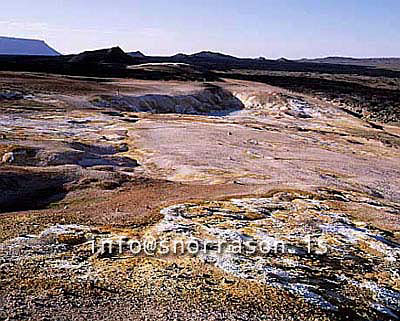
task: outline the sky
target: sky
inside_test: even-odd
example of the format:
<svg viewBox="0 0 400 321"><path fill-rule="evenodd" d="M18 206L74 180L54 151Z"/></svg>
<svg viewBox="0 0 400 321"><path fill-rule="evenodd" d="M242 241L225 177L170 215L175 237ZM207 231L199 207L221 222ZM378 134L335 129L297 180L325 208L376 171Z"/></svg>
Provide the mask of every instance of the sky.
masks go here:
<svg viewBox="0 0 400 321"><path fill-rule="evenodd" d="M0 36L8 36L41 39L63 54L76 53L83 51L118 46L127 51L135 51L139 50L148 55L171 55L180 52L188 54L204 50L216 51L241 57L294 58L334 56L369 57L400 57L400 0L394 0L197 0L193 1L130 0L2 0L0 7Z"/></svg>

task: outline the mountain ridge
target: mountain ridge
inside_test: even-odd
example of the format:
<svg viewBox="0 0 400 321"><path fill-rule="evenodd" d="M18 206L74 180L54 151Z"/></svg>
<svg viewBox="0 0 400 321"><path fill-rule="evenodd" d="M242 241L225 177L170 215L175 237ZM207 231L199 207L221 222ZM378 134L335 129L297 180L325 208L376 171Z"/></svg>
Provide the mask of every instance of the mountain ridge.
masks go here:
<svg viewBox="0 0 400 321"><path fill-rule="evenodd" d="M360 58L336 56L331 56L319 58L288 59L283 57L276 59L270 59L262 57L256 58L237 57L219 52L207 51L202 51L191 54L180 53L170 56L157 56L145 55L139 51L127 53L134 58L147 59L153 60L151 59L180 62L194 62L198 60L204 61L207 60L218 62L230 62L237 63L244 62L256 64L264 62L295 63L331 64L342 65L349 65L369 67L384 67L388 68L393 67L400 68L400 58L394 57L368 58Z"/></svg>
<svg viewBox="0 0 400 321"><path fill-rule="evenodd" d="M396 57L389 57L361 58L338 56L327 56L329 57L315 58L303 58L295 61L303 63L319 63L332 64L353 65L374 67L390 67L392 66L400 68L400 58Z"/></svg>

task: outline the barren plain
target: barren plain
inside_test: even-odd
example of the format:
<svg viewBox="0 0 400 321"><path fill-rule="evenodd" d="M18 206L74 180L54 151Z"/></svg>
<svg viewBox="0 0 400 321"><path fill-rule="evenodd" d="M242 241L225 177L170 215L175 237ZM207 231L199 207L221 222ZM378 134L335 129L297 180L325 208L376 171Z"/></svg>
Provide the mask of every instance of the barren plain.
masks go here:
<svg viewBox="0 0 400 321"><path fill-rule="evenodd" d="M346 320L395 320L400 318L400 130L396 122L377 123L375 118L358 117L344 101L338 103L319 94L285 86L277 87L257 81L225 78L209 82L193 81L77 77L24 72L0 72L0 320ZM279 241L288 244L289 250L281 253L219 253L214 247L196 254L168 255L132 255L127 246L129 239L144 240L151 237L161 241L196 239L206 250L207 242ZM92 251L92 244L103 240L122 240L121 250L106 254ZM322 241L327 251L307 251L318 244ZM311 243L303 242L311 234Z"/></svg>

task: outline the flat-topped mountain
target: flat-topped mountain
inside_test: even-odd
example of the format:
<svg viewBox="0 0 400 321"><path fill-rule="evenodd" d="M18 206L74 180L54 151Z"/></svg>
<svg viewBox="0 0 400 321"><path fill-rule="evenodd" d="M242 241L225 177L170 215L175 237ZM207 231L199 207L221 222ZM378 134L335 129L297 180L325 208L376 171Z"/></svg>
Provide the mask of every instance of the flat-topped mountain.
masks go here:
<svg viewBox="0 0 400 321"><path fill-rule="evenodd" d="M48 45L42 40L28 39L5 37L0 37L0 55L26 55L49 56L59 56L60 54L55 50Z"/></svg>

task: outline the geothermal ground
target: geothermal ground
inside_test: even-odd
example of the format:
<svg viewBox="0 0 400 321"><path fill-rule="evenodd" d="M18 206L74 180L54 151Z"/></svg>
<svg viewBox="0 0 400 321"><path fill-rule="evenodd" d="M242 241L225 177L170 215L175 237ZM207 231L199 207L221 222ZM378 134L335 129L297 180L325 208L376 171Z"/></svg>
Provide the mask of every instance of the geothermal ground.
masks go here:
<svg viewBox="0 0 400 321"><path fill-rule="evenodd" d="M42 74L1 72L0 82L0 320L356 320L395 320L400 318L400 129L397 124L380 124L362 119L319 95L309 95L250 81L226 79L209 83L73 77ZM130 245L132 240L143 243L147 240L189 242L194 240L201 250L164 254L159 252L134 254ZM219 252L216 244L244 244L240 251L229 248ZM268 252L249 248L251 243L275 245ZM95 246L112 242L111 251L101 251Z"/></svg>

